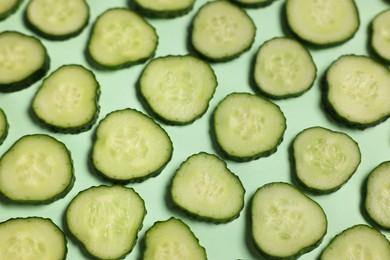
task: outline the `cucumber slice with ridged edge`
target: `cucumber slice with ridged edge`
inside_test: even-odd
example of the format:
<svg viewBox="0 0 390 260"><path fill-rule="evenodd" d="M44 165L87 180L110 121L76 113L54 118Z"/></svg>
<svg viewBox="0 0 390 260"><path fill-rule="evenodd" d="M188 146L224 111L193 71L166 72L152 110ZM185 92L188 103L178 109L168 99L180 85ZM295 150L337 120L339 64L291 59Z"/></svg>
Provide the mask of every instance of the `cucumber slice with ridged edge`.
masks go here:
<svg viewBox="0 0 390 260"><path fill-rule="evenodd" d="M332 117L341 123L351 127L362 129L376 125L386 120L390 115L390 104L389 100L390 94L390 72L388 68L381 64L366 56L349 54L341 56L328 67L325 77L323 93L323 103L326 110Z"/></svg>
<svg viewBox="0 0 390 260"><path fill-rule="evenodd" d="M230 0L231 2L236 4L245 8L255 8L264 7L269 5L273 3L276 0Z"/></svg>
<svg viewBox="0 0 390 260"><path fill-rule="evenodd" d="M12 218L0 223L0 259L59 259L57 260L66 259L68 250L67 247L67 240L64 233L51 219L40 217L28 217L20 218Z"/></svg>
<svg viewBox="0 0 390 260"><path fill-rule="evenodd" d="M27 26L33 31L42 37L52 40L65 40L76 36L81 33L88 23L89 15L89 7L85 0L58 0L54 1L46 0L31 0L26 7L25 14L25 21Z"/></svg>
<svg viewBox="0 0 390 260"><path fill-rule="evenodd" d="M139 111L129 108L111 112L103 119L98 124L92 150L92 163L98 174L110 181L117 183L139 182L151 177L158 175L171 159L173 152L173 144L167 132L151 118Z"/></svg>
<svg viewBox="0 0 390 260"><path fill-rule="evenodd" d="M207 258L205 248L201 246L198 239L192 231L189 226L179 219L172 217L167 220L155 222L146 232L142 259L147 260L181 259L192 260L206 260Z"/></svg>
<svg viewBox="0 0 390 260"><path fill-rule="evenodd" d="M335 131L325 128L317 126L304 129L294 139L292 145L292 154L293 160L292 162L296 179L306 190L321 194L333 192L337 190L349 180L355 172L361 161L361 155L358 143L345 133Z"/></svg>
<svg viewBox="0 0 390 260"><path fill-rule="evenodd" d="M64 144L53 137L43 134L33 134L20 137L0 158L0 193L13 202L31 204L37 204L50 203L63 197L70 191L73 186L75 178L74 173L73 163L70 152Z"/></svg>
<svg viewBox="0 0 390 260"><path fill-rule="evenodd" d="M192 22L191 29L191 43L194 50L208 60L215 62L219 62L228 61L236 58L248 50L253 44L256 32L256 28L250 16L242 9L226 0L209 1L199 9Z"/></svg>
<svg viewBox="0 0 390 260"><path fill-rule="evenodd" d="M4 20L5 19L14 13L19 7L23 0L2 0L0 3L0 21Z"/></svg>
<svg viewBox="0 0 390 260"><path fill-rule="evenodd" d="M144 200L140 196L133 188L122 186L102 186L93 186L79 192L71 201L66 209L65 216L66 226L74 237L79 241L89 254L95 258L108 260L121 259L131 252L138 238L138 233L142 226L146 211Z"/></svg>
<svg viewBox="0 0 390 260"><path fill-rule="evenodd" d="M390 244L387 238L378 230L365 224L357 224L344 230L335 236L325 248L320 256L320 260L349 259L357 259L361 260L372 259L388 259L390 255Z"/></svg>
<svg viewBox="0 0 390 260"><path fill-rule="evenodd" d="M2 61L0 64L0 91L5 92L14 92L28 87L46 75L50 65L50 60L45 47L39 39L35 37L26 35L22 33L14 31L4 31L0 33L0 56Z"/></svg>
<svg viewBox="0 0 390 260"><path fill-rule="evenodd" d="M285 11L287 24L292 33L305 43L320 47L327 47L343 43L352 38L358 30L360 23L358 10L354 1L355 0L324 0L320 1L314 0L286 0Z"/></svg>
<svg viewBox="0 0 390 260"><path fill-rule="evenodd" d="M5 114L4 110L0 108L0 146L3 143L6 138L8 134L9 125L6 114Z"/></svg>
<svg viewBox="0 0 390 260"><path fill-rule="evenodd" d="M217 80L213 70L209 64L193 56L187 55L183 56L169 56L156 58L148 63L145 67L140 77L139 84L139 88L141 96L154 115L166 123L179 125L190 124L205 113L209 105L209 102L213 96L217 85Z"/></svg>
<svg viewBox="0 0 390 260"><path fill-rule="evenodd" d="M96 121L99 114L100 106L99 107L100 86L93 72L80 65L73 64L63 65L51 74L45 79L35 95L32 104L32 110L37 119L44 125L53 130L59 132L75 134L89 130Z"/></svg>
<svg viewBox="0 0 390 260"><path fill-rule="evenodd" d="M244 206L244 200L245 190L239 178L227 168L227 164L221 159L214 155L203 152L189 156L181 165L171 180L170 195L173 205L190 216L198 220L216 223L224 223L229 222L238 217Z"/></svg>
<svg viewBox="0 0 390 260"><path fill-rule="evenodd" d="M144 15L153 18L173 18L185 15L192 10L195 2L195 0L183 0L179 1L175 0L132 0L134 3L138 11Z"/></svg>
<svg viewBox="0 0 390 260"><path fill-rule="evenodd" d="M323 238L327 232L327 218L325 213L319 204L290 184L282 182L273 182L264 185L257 189L252 198L250 211L251 221L251 232L255 247L261 254L270 259L295 259L304 254L313 250L321 243Z"/></svg>
<svg viewBox="0 0 390 260"><path fill-rule="evenodd" d="M279 99L299 96L309 90L313 84L316 77L317 68L308 50L301 44L297 41L293 39L285 37L277 37L263 43L258 50L253 72L257 89L263 94L271 98Z"/></svg>
<svg viewBox="0 0 390 260"><path fill-rule="evenodd" d="M374 17L371 23L371 29L370 42L372 49L382 61L390 65L390 9L386 9Z"/></svg>
<svg viewBox="0 0 390 260"><path fill-rule="evenodd" d="M145 19L134 12L126 8L112 8L105 11L95 20L90 37L87 44L87 58L94 67L104 69L120 69L141 63L154 56L158 43L158 36L154 27Z"/></svg>
<svg viewBox="0 0 390 260"><path fill-rule="evenodd" d="M213 114L212 129L212 133L220 151L227 158L238 161L248 161L271 155L272 153L276 152L278 145L282 142L284 133L287 126L285 117L279 106L272 102L260 96L248 93L243 93L235 92L228 95L219 102Z"/></svg>
<svg viewBox="0 0 390 260"><path fill-rule="evenodd" d="M364 207L366 212L371 219L378 225L382 228L390 229L390 207L388 207L388 202L390 198L390 161L386 161L381 163L372 170L369 175L367 179L366 186L366 191L364 201Z"/></svg>

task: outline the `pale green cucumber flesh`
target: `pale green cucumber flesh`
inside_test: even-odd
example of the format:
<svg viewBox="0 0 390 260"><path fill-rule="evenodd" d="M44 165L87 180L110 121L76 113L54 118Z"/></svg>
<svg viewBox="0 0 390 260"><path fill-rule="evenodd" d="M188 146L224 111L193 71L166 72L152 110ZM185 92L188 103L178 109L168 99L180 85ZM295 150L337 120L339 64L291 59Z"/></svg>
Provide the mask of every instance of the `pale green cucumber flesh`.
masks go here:
<svg viewBox="0 0 390 260"><path fill-rule="evenodd" d="M8 134L9 125L6 114L5 115L4 109L3 111L0 107L0 146L3 143Z"/></svg>
<svg viewBox="0 0 390 260"><path fill-rule="evenodd" d="M376 16L374 18L371 25L371 46L374 51L381 59L387 63L390 63L390 9L386 9L388 10L383 11Z"/></svg>
<svg viewBox="0 0 390 260"><path fill-rule="evenodd" d="M195 0L184 0L180 1L174 0L159 1L151 0L134 0L134 2L141 13L145 15L150 17L165 18L172 18L184 15L191 11L195 3Z"/></svg>

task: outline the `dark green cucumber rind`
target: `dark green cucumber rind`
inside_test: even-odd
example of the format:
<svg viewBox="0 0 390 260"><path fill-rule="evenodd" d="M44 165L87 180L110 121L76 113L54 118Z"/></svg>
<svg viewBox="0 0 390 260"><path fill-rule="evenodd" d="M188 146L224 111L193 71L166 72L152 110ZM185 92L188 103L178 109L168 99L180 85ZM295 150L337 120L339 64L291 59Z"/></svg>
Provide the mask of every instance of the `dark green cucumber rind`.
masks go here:
<svg viewBox="0 0 390 260"><path fill-rule="evenodd" d="M69 207L72 202L76 200L78 195L91 189L93 189L101 187L109 187L111 186L103 185L104 184L97 186L92 186L84 190L79 191L76 195L76 196L72 198L65 210L64 219L65 225L64 229L66 230L67 235L69 235L71 239L77 243L81 247L82 253L88 257L92 256L94 259L101 260L105 260L107 259L102 259L97 256L94 255L89 252L85 246L86 245L76 237L70 230L66 220L67 216L67 212ZM127 255L131 253L138 239L139 233L143 226L143 221L141 221L141 224L137 230L135 238L134 243L129 250L122 255L122 256L118 257L118 259L124 259ZM141 196L134 189L130 187L126 187L127 189L131 189L132 190L140 197L144 204L144 213L143 220L147 214L147 210L145 206L145 202Z"/></svg>
<svg viewBox="0 0 390 260"><path fill-rule="evenodd" d="M341 124L351 128L363 130L377 125L387 120L390 116L390 114L384 116L370 123L361 123L353 121L351 121L344 117L339 114L332 105L330 101L328 99L329 85L327 79L327 72L331 66L331 64L325 72L322 81L322 95L321 102L323 106L323 109L327 112L329 116L337 122ZM336 60L332 62L332 64L338 61ZM349 55L353 55L355 54L351 54ZM356 55L354 56L358 56L360 55Z"/></svg>
<svg viewBox="0 0 390 260"><path fill-rule="evenodd" d="M0 13L0 21L4 20L17 11L19 7L23 1L24 0L17 0L17 1L14 6L13 6L9 9L2 13Z"/></svg>
<svg viewBox="0 0 390 260"><path fill-rule="evenodd" d="M9 203L25 204L36 205L40 205L49 204L54 202L65 197L70 191L73 188L76 178L75 178L73 161L70 150L66 147L64 143L48 135L40 134L31 134L30 136L36 136L43 135L53 139L54 140L63 146L63 149L67 151L67 155L68 155L71 168L71 173L72 175L70 180L67 186L60 192L52 197L48 198L44 200L21 200L13 199L8 196L2 192L0 190L0 196L3 200L8 202ZM0 157L0 162L3 157L7 154L11 152L12 152L12 148L24 137L21 137ZM25 137L30 135L28 135L24 136Z"/></svg>
<svg viewBox="0 0 390 260"><path fill-rule="evenodd" d="M143 7L143 6L138 3L137 0L129 0L129 5L135 9L136 11L145 16L151 18L168 19L183 16L189 13L193 8L195 1L194 1L192 5L185 8L173 10L161 11Z"/></svg>
<svg viewBox="0 0 390 260"><path fill-rule="evenodd" d="M254 43L257 30L257 28L254 23L251 17L243 10L242 10L245 14L245 15L249 17L253 25L254 32L253 35L254 35L252 40L250 44L245 48L244 48L239 52L232 55L227 56L220 58L214 58L204 54L198 51L192 42L193 23L197 15L197 14L194 15L191 22L190 23L189 30L189 34L188 34L190 46L189 47L190 49L194 54L195 57L196 55L205 60L212 63L222 63L230 61L235 59L239 57L243 54L250 50ZM208 4L201 6L197 13L198 13Z"/></svg>
<svg viewBox="0 0 390 260"><path fill-rule="evenodd" d="M78 36L87 26L89 21L90 15L90 9L86 2L86 4L88 9L88 16L84 24L77 30L67 34L61 35L56 35L48 33L42 30L31 22L27 14L27 10L30 4L29 2L23 14L23 21L25 26L30 30L41 37L45 38L46 39L54 41L61 41L69 39Z"/></svg>
<svg viewBox="0 0 390 260"><path fill-rule="evenodd" d="M45 58L44 62L42 66L25 78L15 82L7 84L1 84L0 82L0 92L8 93L13 92L19 91L26 88L30 87L33 84L41 79L46 75L50 68L50 59L47 52L46 48L37 37L25 35L27 37L31 37L31 38L36 40L42 46L45 51ZM12 32L14 31L5 31L1 33L5 33L8 32ZM21 34L18 32L14 32L15 33Z"/></svg>
<svg viewBox="0 0 390 260"><path fill-rule="evenodd" d="M4 111L0 107L0 118L3 117L5 122L5 128L3 132L0 132L0 146L3 143L6 138L8 134L9 128L9 123L7 119L7 117Z"/></svg>
<svg viewBox="0 0 390 260"><path fill-rule="evenodd" d="M54 132L62 133L67 134L78 134L90 130L97 121L98 118L100 113L100 108L99 101L101 92L101 88L99 83L96 78L95 74L91 71L91 75L92 75L97 85L96 93L94 101L95 101L96 109L95 113L92 115L88 121L81 125L73 127L62 127L51 124L38 116L34 111L34 110L30 104L30 114L33 119L34 120L38 123ZM67 66L69 65L63 65L56 70L58 70L63 67ZM43 85L46 79L44 79L41 85ZM76 66L80 66L78 65L73 65Z"/></svg>
<svg viewBox="0 0 390 260"><path fill-rule="evenodd" d="M174 177L176 174L176 172L172 178L169 188L168 187L169 193L169 200L174 209L176 209L183 213L190 218L199 221L203 222L207 222L215 224L222 224L230 222L238 218L240 215L244 207L244 203L242 203L242 207L237 211L237 214L223 218L216 218L204 216L202 216L186 208L181 206L175 202L174 197L172 193L172 189L174 182ZM233 173L232 174L232 175L242 184L238 176ZM178 169L178 171L181 167L189 158L188 159L181 163L181 164ZM244 193L244 197L242 198L244 201L245 193L245 188L243 186ZM227 169L227 163L223 161L224 164ZM195 154L191 156L195 156L198 154ZM201 152L199 153L203 153L205 152Z"/></svg>
<svg viewBox="0 0 390 260"><path fill-rule="evenodd" d="M293 147L294 142L298 137L298 136L306 130L308 130L314 128L322 128L318 126L313 126L299 132L293 140L290 145L289 149L289 153L290 169L293 177L296 182L297 186L299 186L306 191L311 193L315 195L324 195L329 194L338 190L349 181L356 171L358 167L359 163L351 174L348 179L347 179L340 185L331 189L320 189L309 186L300 180L297 175L297 171L294 153L294 145ZM327 129L328 130L335 133L342 134L350 138L358 147L358 143L347 135L347 134ZM361 161L361 155L360 157L360 161Z"/></svg>
<svg viewBox="0 0 390 260"><path fill-rule="evenodd" d="M259 8L268 6L272 4L275 0L269 0L257 3L244 3L239 0L229 0L233 3L241 7L246 8Z"/></svg>
<svg viewBox="0 0 390 260"><path fill-rule="evenodd" d="M94 30L95 24L98 18L106 13L104 12L99 16L97 17L94 24L93 25L88 38L88 42L84 52L85 57L89 65L93 67L98 70L108 71L117 70L128 68L135 65L141 64L152 58L156 55L157 47L159 43L159 37L155 28L153 25L149 24L151 28L155 31L156 35L156 44L155 48L151 54L147 57L140 59L136 61L131 61L125 62L121 64L115 65L109 65L101 63L95 60L92 56L89 51L89 47L91 40L91 38L94 32Z"/></svg>
<svg viewBox="0 0 390 260"><path fill-rule="evenodd" d="M280 257L272 255L269 254L256 244L254 237L252 232L251 231L252 241L255 248L262 256L266 257L266 259L279 260L295 260L299 258L301 256L311 251L312 251L319 246L322 242L327 232L327 227L322 237L311 245L301 249L301 250L294 255L292 255L289 257ZM252 197L249 202L250 208L252 208L254 195ZM253 225L253 221L252 214L249 214L249 218L250 220L251 226ZM322 208L315 200L311 199L315 204L319 205L325 216L326 214ZM270 184L265 184L265 186L273 185L273 183L268 183ZM303 192L298 189L297 190L306 196ZM276 184L279 183L283 183L281 182L276 182ZM256 190L263 188L261 187ZM328 225L327 221L326 224Z"/></svg>
<svg viewBox="0 0 390 260"><path fill-rule="evenodd" d="M99 176L105 180L115 184L123 185L131 183L139 183L144 181L150 178L157 177L171 160L173 156L173 152L174 148L172 140L164 128L162 127L151 118L145 115L148 119L155 123L160 129L166 133L170 141L172 148L169 157L164 165L163 165L158 169L146 175L129 179L117 179L112 177L104 172L100 170L96 167L95 166L92 160L92 154L94 147L92 147L91 151L90 160L91 158L90 164L93 169L92 170ZM99 125L98 125L93 135L93 143L95 143L97 139L97 132ZM107 117L116 111L113 111L106 115L106 117ZM136 109L128 108L128 110L133 110L139 112Z"/></svg>
<svg viewBox="0 0 390 260"><path fill-rule="evenodd" d="M148 112L148 114L149 114L153 115L156 119L168 125L175 125L180 126L192 124L195 121L203 116L207 111L209 107L209 103L205 108L204 112L193 118L192 120L186 121L181 122L181 121L170 120L161 115L155 110L150 106L148 102L142 94L140 82L140 79L148 65L148 63L144 68L140 75L141 75L136 84L137 88L137 95L144 107ZM210 66L210 68L213 73L215 79L216 85L217 87L218 83L217 78L213 69ZM158 59L162 59L175 56L176 57L175 55L169 55L167 56L155 58ZM215 89L214 92L212 96L210 97L209 101L212 99L215 93Z"/></svg>
<svg viewBox="0 0 390 260"><path fill-rule="evenodd" d="M372 43L374 32L375 34L374 26L373 26L375 18L381 14L382 13L380 13L376 15L370 23L368 27L368 36L369 40L368 45L368 49L372 57L378 60L378 62L383 63L386 65L390 65L390 59L388 59L382 56L378 50L376 49ZM384 12L387 10L383 11Z"/></svg>

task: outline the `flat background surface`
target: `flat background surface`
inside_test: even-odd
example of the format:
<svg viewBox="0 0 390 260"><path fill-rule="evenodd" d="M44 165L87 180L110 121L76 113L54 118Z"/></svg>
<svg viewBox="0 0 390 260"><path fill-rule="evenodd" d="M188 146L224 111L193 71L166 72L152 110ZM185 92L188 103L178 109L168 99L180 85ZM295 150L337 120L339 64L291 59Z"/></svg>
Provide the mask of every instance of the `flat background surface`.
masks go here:
<svg viewBox="0 0 390 260"><path fill-rule="evenodd" d="M168 126L160 122L172 139L174 146L174 153L171 161L160 175L137 184L129 184L144 198L148 212L136 246L126 259L138 259L141 254L141 241L146 230L157 220L165 220L172 216L180 218L189 225L207 251L210 260L249 259L261 259L260 255L254 250L248 230L248 211L249 201L256 189L269 182L282 181L292 182L288 152L292 140L298 132L308 127L319 126L347 133L359 144L362 155L362 161L354 176L339 190L329 195L317 196L309 195L321 205L326 212L329 224L327 233L321 245L313 251L304 255L299 259L316 259L321 251L336 234L353 225L363 223L370 224L361 211L362 197L361 193L367 174L380 163L390 159L390 120L364 131L351 129L338 124L326 115L321 106L320 80L327 66L342 54L369 55L368 46L368 26L373 17L390 6L389 2L382 0L357 0L361 22L359 30L353 39L339 46L320 50L310 50L318 69L317 78L312 88L302 96L286 100L275 101L281 108L287 119L287 128L284 138L276 153L268 157L245 163L238 163L226 160L231 171L238 175L246 189L245 201L246 205L239 218L229 223L217 225L193 220L170 208L166 202L167 187L176 169L188 156L201 151L217 154L210 137L210 116L219 101L231 92L245 92L254 93L250 83L250 63L260 45L273 37L286 35L281 18L284 1L277 0L272 5L257 9L246 9L256 24L257 30L255 41L251 49L237 59L226 63L212 64L218 80L218 87L206 114L189 126ZM50 218L63 229L64 224L62 218L67 204L78 192L92 186L103 184L109 184L93 174L88 168L89 154L92 144L91 138L96 125L90 131L75 135L58 134L49 131L33 122L28 112L31 101L41 82L41 80L27 89L13 93L0 93L0 105L7 114L10 126L9 136L0 147L0 156L20 137L27 134L42 133L49 134L65 143L70 150L74 161L76 180L74 187L66 197L51 204L38 206L7 204L0 200L0 222L15 217L40 216ZM131 107L147 113L136 95L135 83L145 64L141 64L132 67L116 71L105 72L93 70L101 85L100 112L99 121L110 111ZM90 68L83 53L91 27L97 16L110 7L128 7L128 2L124 0L89 0L90 10L90 22L83 32L75 38L60 42L41 40L48 50L51 60L51 72L64 64L77 63ZM188 26L196 11L207 1L197 0L193 10L185 16L169 20L147 19L156 29L159 36L159 43L156 56L188 54L187 42ZM27 0L17 12L4 21L0 22L0 31L14 30L30 35L35 35L23 25L22 16ZM68 239L68 259L87 259L73 240ZM390 232L381 231L389 238Z"/></svg>

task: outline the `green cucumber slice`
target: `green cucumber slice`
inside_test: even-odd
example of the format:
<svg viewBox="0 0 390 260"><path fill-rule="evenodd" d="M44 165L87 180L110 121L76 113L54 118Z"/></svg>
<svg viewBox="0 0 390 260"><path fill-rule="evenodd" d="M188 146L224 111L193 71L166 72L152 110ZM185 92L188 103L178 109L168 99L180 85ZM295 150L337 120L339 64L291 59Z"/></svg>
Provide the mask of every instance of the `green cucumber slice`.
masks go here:
<svg viewBox="0 0 390 260"><path fill-rule="evenodd" d="M19 7L23 0L2 0L0 3L0 21L1 21L7 18L15 12Z"/></svg>
<svg viewBox="0 0 390 260"><path fill-rule="evenodd" d="M381 58L381 60L388 64L390 63L390 9L387 9L376 15L372 21L371 26L372 31L370 36L370 40L371 46L376 55Z"/></svg>
<svg viewBox="0 0 390 260"><path fill-rule="evenodd" d="M25 21L27 26L36 33L41 36L51 40L64 40L76 36L81 33L88 23L89 15L89 7L85 0L58 0L54 1L48 0L31 0L26 7L25 14Z"/></svg>
<svg viewBox="0 0 390 260"><path fill-rule="evenodd" d="M264 7L269 5L273 3L276 0L229 0L232 2L236 4L245 8L255 8Z"/></svg>
<svg viewBox="0 0 390 260"><path fill-rule="evenodd" d="M271 182L257 189L252 199L251 206L251 230L253 239L255 246L261 254L271 259L296 259L303 254L313 250L320 244L327 231L327 219L325 213L319 204L290 184L281 182Z"/></svg>
<svg viewBox="0 0 390 260"><path fill-rule="evenodd" d="M191 43L195 51L207 59L216 62L228 61L236 58L248 50L253 44L256 32L256 28L250 16L243 10L237 6L225 0L209 1L199 9L193 20L191 27Z"/></svg>
<svg viewBox="0 0 390 260"><path fill-rule="evenodd" d="M154 56L158 43L158 36L153 26L147 21L136 13L126 8L111 8L102 13L95 21L87 46L87 57L94 67L105 69L121 69L132 65L141 63Z"/></svg>
<svg viewBox="0 0 390 260"><path fill-rule="evenodd" d="M169 56L157 58L149 62L144 69L140 77L139 84L139 88L141 96L154 115L166 123L179 125L190 124L205 113L217 86L217 79L210 65L200 59L189 55L183 56Z"/></svg>
<svg viewBox="0 0 390 260"><path fill-rule="evenodd" d="M78 193L69 204L66 210L65 217L67 227L71 233L83 246L92 257L99 259L121 259L131 252L138 238L138 233L141 228L146 212L145 203L138 193L134 189L122 186L102 186L104 185L87 188Z"/></svg>
<svg viewBox="0 0 390 260"><path fill-rule="evenodd" d="M294 139L292 145L292 152L294 169L296 178L301 185L307 190L317 193L329 193L337 190L349 180L355 172L361 161L361 155L358 143L345 133L334 131L321 127L310 127L300 132Z"/></svg>
<svg viewBox="0 0 390 260"><path fill-rule="evenodd" d="M48 55L46 49L39 39L32 36L30 36L14 31L5 31L0 33L0 91L5 92L14 92L28 87L46 75L50 65L50 60Z"/></svg>
<svg viewBox="0 0 390 260"><path fill-rule="evenodd" d="M146 16L153 18L174 18L179 16L183 16L192 10L195 2L195 0L183 0L179 1L175 0L166 0L162 1L150 0L133 0L139 12Z"/></svg>
<svg viewBox="0 0 390 260"><path fill-rule="evenodd" d="M96 130L96 137L93 143L92 154L92 163L98 173L104 178L113 182L124 183L142 181L150 177L158 175L171 159L173 152L173 145L169 136L165 130L152 119L141 112L134 109L124 109L111 112L100 122Z"/></svg>
<svg viewBox="0 0 390 260"><path fill-rule="evenodd" d="M256 55L256 59L253 73L257 89L263 94L271 98L279 99L300 96L311 88L315 80L317 71L316 66L308 50L297 41L286 37L278 37L267 41L260 46Z"/></svg>
<svg viewBox="0 0 390 260"><path fill-rule="evenodd" d="M198 239L192 231L189 226L179 219L172 217L167 220L155 222L145 233L145 240L143 254L143 260L172 259L201 260L206 260L207 258L205 248L200 245Z"/></svg>
<svg viewBox="0 0 390 260"><path fill-rule="evenodd" d="M257 159L261 157L268 156L277 151L278 145L282 142L284 133L287 126L285 117L278 105L260 96L248 93L231 93L221 100L214 111L212 132L215 138L217 144L224 156L230 159L238 161L248 161Z"/></svg>
<svg viewBox="0 0 390 260"><path fill-rule="evenodd" d="M4 110L0 108L0 146L3 143L6 138L8 134L9 125L6 114L5 114Z"/></svg>
<svg viewBox="0 0 390 260"><path fill-rule="evenodd" d="M57 259L59 260L66 259L67 251L67 240L63 232L51 219L40 217L28 217L24 218L12 218L0 223L0 259Z"/></svg>
<svg viewBox="0 0 390 260"><path fill-rule="evenodd" d="M73 186L75 178L74 173L73 163L70 152L64 144L51 136L42 134L35 134L33 135L26 135L17 140L0 159L0 193L13 202L34 204L43 203L49 203L64 197L70 190Z"/></svg>
<svg viewBox="0 0 390 260"><path fill-rule="evenodd" d="M181 210L191 216L199 220L207 221L217 223L224 223L229 222L238 217L244 205L244 200L245 190L239 178L227 168L227 164L217 156L203 152L200 152L189 157L182 163L172 179L170 193L173 204Z"/></svg>
<svg viewBox="0 0 390 260"><path fill-rule="evenodd" d="M93 72L80 65L71 64L69 65L63 65L45 79L35 95L32 104L32 111L39 121L52 130L59 132L75 134L89 130L96 121L98 116L100 107L98 102L100 94L100 87Z"/></svg>

